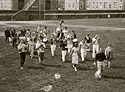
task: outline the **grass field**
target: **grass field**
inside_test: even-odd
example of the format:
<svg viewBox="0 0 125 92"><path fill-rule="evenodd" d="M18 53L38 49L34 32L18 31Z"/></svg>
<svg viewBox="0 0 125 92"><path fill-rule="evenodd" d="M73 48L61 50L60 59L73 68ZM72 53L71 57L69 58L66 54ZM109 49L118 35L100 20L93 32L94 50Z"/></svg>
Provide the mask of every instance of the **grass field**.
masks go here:
<svg viewBox="0 0 125 92"><path fill-rule="evenodd" d="M62 63L61 58L61 54L59 49L56 50L56 56L52 57L50 53L50 47L48 43L45 52L45 56L44 65L42 66L41 67L38 63L37 55L32 59L30 59L29 55L27 55L24 69L22 71L20 68L20 58L17 49L16 49L12 47L7 43L5 43L5 40L3 36L0 37L0 69L0 92L45 92L40 90L41 88L45 86L52 85L53 87L52 91L55 92L125 92L125 48L124 50L125 44L125 33L124 29L125 23L125 19L86 19L84 20L65 20L65 23L68 27L70 31L75 30L76 33L79 40L83 39L87 33L89 33L91 38L96 34L100 35L101 43L101 47L104 48L107 46L108 42L111 42L113 46L114 50L114 57L111 63L111 67L110 69L106 68L102 77L102 80L96 80L94 77L94 73L96 72L96 68L93 66L92 53L89 53L84 63L82 63L80 57L79 59L78 70L79 71L75 72L72 67L71 61L68 60L68 54L66 59L66 63ZM16 28L17 32L19 31L22 26L29 28L33 31L39 24L48 26L48 28L50 31L49 36L53 30L58 26L59 22L60 21L39 21L35 22L0 22L0 31L2 35L7 26L9 26L9 28ZM61 74L61 78L59 80L55 80L54 76L55 72Z"/></svg>

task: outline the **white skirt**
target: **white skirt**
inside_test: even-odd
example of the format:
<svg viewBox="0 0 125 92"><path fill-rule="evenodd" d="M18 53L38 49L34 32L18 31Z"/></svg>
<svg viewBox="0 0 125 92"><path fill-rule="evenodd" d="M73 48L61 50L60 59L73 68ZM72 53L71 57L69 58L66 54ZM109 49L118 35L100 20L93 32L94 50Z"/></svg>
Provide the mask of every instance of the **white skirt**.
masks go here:
<svg viewBox="0 0 125 92"><path fill-rule="evenodd" d="M13 38L9 37L9 41L12 41L12 39Z"/></svg>
<svg viewBox="0 0 125 92"><path fill-rule="evenodd" d="M72 63L74 64L78 64L78 54L73 54L72 57Z"/></svg>

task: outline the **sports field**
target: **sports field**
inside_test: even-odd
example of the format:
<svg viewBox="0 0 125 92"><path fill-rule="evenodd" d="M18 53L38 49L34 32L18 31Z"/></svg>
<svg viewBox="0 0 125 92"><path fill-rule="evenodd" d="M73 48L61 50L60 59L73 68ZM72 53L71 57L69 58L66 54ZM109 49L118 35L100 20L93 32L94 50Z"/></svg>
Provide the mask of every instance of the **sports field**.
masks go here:
<svg viewBox="0 0 125 92"><path fill-rule="evenodd" d="M52 31L56 29L56 28L59 24L60 20L56 21L28 21L19 22L21 21L11 22L0 22L0 49L0 92L45 92L40 89L44 87L45 86L52 85L52 92L125 92L125 19L83 19L79 20L64 20L66 25L70 31L74 30L77 35L79 41L83 39L87 33L89 33L91 38L93 38L96 34L99 35L101 44L100 46L104 49L107 46L108 42L111 42L114 49L114 57L111 63L111 68L106 68L103 74L102 79L103 80L98 80L94 78L94 73L96 72L96 68L93 64L92 53L88 53L88 55L84 63L81 62L81 58L79 58L78 70L76 73L72 67L71 60L70 62L67 54L66 59L66 63L61 62L61 53L59 49L57 48L55 57L52 57L50 52L50 48L49 44L45 45L48 47L45 50L45 57L44 62L43 60L44 65L39 65L38 62L37 55L32 59L27 55L24 69L22 71L20 68L20 58L17 49L12 47L7 43L5 43L5 39L3 35L4 30L8 27L13 29L15 28L19 33L22 26L23 27L33 30L34 32L38 25L47 26L49 31L50 31L49 36L52 32ZM57 80L53 77L55 73L59 73L61 76L61 78Z"/></svg>

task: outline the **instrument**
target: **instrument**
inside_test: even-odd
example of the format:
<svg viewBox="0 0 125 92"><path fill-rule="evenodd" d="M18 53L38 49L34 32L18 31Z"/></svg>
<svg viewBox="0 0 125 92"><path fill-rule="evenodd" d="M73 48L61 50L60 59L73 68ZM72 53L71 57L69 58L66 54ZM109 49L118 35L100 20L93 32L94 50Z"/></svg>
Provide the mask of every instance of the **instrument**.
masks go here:
<svg viewBox="0 0 125 92"><path fill-rule="evenodd" d="M46 43L48 42L48 40L46 36L44 39L43 37L43 42Z"/></svg>

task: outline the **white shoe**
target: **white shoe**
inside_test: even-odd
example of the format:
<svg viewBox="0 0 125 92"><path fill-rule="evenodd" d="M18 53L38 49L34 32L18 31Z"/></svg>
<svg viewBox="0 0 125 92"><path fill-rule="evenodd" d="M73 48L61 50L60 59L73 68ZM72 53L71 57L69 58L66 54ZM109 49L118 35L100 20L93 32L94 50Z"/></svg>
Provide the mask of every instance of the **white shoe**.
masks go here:
<svg viewBox="0 0 125 92"><path fill-rule="evenodd" d="M21 67L21 71L23 68L24 67Z"/></svg>
<svg viewBox="0 0 125 92"><path fill-rule="evenodd" d="M77 71L76 67L75 66L75 71Z"/></svg>
<svg viewBox="0 0 125 92"><path fill-rule="evenodd" d="M74 69L74 64L73 67Z"/></svg>
<svg viewBox="0 0 125 92"><path fill-rule="evenodd" d="M96 66L96 62L92 63L95 65L93 66Z"/></svg>

